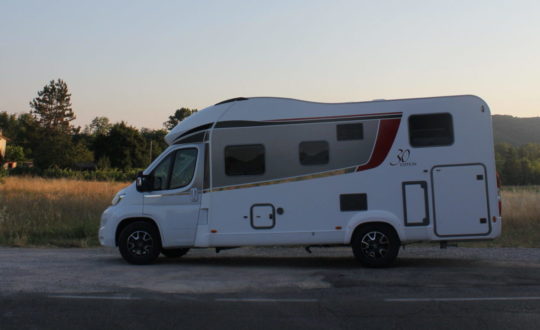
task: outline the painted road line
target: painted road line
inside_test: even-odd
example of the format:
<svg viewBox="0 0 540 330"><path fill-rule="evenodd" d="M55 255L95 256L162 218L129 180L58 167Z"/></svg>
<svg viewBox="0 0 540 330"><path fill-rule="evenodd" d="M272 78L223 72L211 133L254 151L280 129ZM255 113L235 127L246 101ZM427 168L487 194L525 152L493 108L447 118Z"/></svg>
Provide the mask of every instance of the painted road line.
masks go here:
<svg viewBox="0 0 540 330"><path fill-rule="evenodd" d="M299 299L277 298L224 298L216 298L215 301L218 302L280 302L303 303L317 303L319 299Z"/></svg>
<svg viewBox="0 0 540 330"><path fill-rule="evenodd" d="M129 296L102 296L80 295L49 295L48 298L69 299L79 299L84 300L82 299L95 300L140 300L141 298Z"/></svg>
<svg viewBox="0 0 540 330"><path fill-rule="evenodd" d="M385 302L465 302L472 301L470 302L479 301L521 301L540 300L540 297L536 297L531 297L465 297L443 298L394 298L384 299Z"/></svg>

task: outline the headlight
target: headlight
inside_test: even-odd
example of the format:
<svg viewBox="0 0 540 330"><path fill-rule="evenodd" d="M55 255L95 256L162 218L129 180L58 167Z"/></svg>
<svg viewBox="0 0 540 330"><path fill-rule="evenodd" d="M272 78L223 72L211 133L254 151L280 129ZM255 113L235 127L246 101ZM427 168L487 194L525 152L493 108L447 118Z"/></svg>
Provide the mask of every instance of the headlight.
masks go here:
<svg viewBox="0 0 540 330"><path fill-rule="evenodd" d="M117 205L125 196L125 194L116 194L112 200L111 203L113 206Z"/></svg>

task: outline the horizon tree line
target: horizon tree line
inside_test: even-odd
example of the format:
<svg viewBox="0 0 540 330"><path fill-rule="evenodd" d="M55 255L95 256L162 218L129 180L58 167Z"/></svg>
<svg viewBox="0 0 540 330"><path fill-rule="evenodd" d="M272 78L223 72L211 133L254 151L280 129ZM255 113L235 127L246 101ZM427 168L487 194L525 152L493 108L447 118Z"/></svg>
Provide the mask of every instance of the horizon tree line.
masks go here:
<svg viewBox="0 0 540 330"><path fill-rule="evenodd" d="M0 129L6 137L10 138L6 152L5 161L23 161L32 160L35 167L45 169L53 167L77 169L114 168L125 170L145 167L167 147L163 137L181 121L198 110L182 107L176 110L163 124L163 129L136 128L124 122L111 123L110 119L104 116L97 116L83 129L72 124L76 117L71 105L71 96L66 82L60 79L49 81L29 103L31 111L17 115L0 110ZM507 143L497 143L495 147L496 167L504 185L540 185L540 144L532 143L516 147Z"/></svg>
<svg viewBox="0 0 540 330"><path fill-rule="evenodd" d="M164 129L135 128L123 121L112 124L106 116L97 116L83 129L72 124L76 117L72 108L71 99L67 83L61 79L57 79L50 82L37 92L37 96L29 102L30 112L17 115L10 114L5 111L0 111L0 129L10 140L7 147L5 161L25 161L32 160L34 166L40 169L45 169L53 167L62 168L117 168L123 170L145 167L167 147L164 137L172 127L196 111L197 109L182 108L178 109L163 123Z"/></svg>

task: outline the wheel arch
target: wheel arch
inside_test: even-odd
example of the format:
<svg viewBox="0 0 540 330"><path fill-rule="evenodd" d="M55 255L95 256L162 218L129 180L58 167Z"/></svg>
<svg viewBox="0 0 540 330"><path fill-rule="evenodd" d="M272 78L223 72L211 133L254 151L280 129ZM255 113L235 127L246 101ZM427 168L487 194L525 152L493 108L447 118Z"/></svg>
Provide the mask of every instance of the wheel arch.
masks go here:
<svg viewBox="0 0 540 330"><path fill-rule="evenodd" d="M140 221L141 222L145 222L155 227L159 234L160 242L159 242L161 246L163 240L161 231L156 221L148 217L130 217L132 218L128 218L121 220L117 226L115 234L115 245L118 246L118 242L120 234L124 228L128 226L129 224Z"/></svg>
<svg viewBox="0 0 540 330"><path fill-rule="evenodd" d="M343 242L346 244L351 244L352 239L357 231L366 226L376 224L388 226L390 228L395 232L401 242L404 240L404 232L403 227L397 216L387 211L371 211L369 212L360 213L351 218L346 227L345 241Z"/></svg>

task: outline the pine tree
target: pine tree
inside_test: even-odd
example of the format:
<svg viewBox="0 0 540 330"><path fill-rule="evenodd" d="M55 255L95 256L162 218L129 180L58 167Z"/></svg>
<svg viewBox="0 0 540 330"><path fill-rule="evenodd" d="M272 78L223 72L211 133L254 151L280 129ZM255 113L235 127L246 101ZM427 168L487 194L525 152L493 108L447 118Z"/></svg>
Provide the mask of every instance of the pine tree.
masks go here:
<svg viewBox="0 0 540 330"><path fill-rule="evenodd" d="M70 122L74 120L76 117L71 107L71 95L68 91L67 83L60 79L55 80L57 81L52 80L42 90L38 92L38 97L35 98L29 103L33 110L31 112L38 122L41 127L67 133L70 129Z"/></svg>

